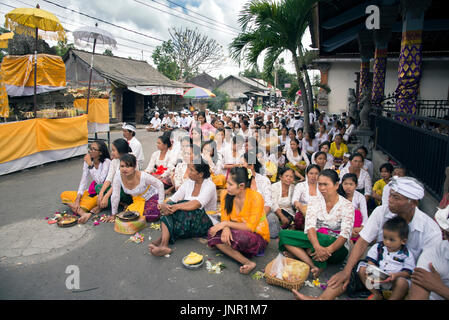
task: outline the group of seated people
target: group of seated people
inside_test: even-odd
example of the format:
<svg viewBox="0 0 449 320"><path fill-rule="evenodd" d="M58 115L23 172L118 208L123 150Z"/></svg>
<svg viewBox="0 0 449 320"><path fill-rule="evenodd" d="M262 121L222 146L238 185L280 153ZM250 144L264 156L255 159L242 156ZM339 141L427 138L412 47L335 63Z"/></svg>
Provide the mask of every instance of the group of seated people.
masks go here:
<svg viewBox="0 0 449 320"><path fill-rule="evenodd" d="M79 223L85 223L93 215L110 206L111 214L106 221L113 221L120 209L137 212L149 222L159 220L161 224L161 236L149 245L149 252L155 256L163 256L172 252L170 246L180 239L207 237L209 246L217 249L241 264L240 272L247 275L257 266L252 257L264 254L268 244L273 239L277 239L279 250L285 256L300 260L310 266L312 276L316 279L329 264L346 262L344 269L330 278L327 288L319 298L333 299L345 292L347 288L361 287L372 292L371 298L382 299L382 290L391 290L390 299L420 298L448 299L448 230L417 208L419 202L424 196L424 188L418 181L406 175L405 169L386 163L380 167L380 179L373 184L373 163L367 159L368 151L363 145L348 153L347 138L338 131L328 132L322 114L310 127L320 129L316 135L313 128L303 136L303 129L288 128L289 121L281 121L288 125L275 128L264 121L264 115L257 116L252 127L242 116L240 128L213 126L207 122L205 113L199 112L196 127L166 131L157 139L156 148L146 168L139 161L140 146L133 150L136 128L128 123L123 126L123 139L113 140L110 153L104 141L92 142L84 159L82 176L78 191L66 191L61 194L61 200L80 216ZM389 281L380 287L366 285L368 265L380 267L390 274ZM428 259L441 276L439 281L425 281L435 269L429 269ZM297 291L292 290L296 299L311 299ZM436 256L434 250L444 250L445 256ZM373 244L364 260L364 252ZM355 125L349 120L347 126ZM89 186L89 176L93 181Z"/></svg>

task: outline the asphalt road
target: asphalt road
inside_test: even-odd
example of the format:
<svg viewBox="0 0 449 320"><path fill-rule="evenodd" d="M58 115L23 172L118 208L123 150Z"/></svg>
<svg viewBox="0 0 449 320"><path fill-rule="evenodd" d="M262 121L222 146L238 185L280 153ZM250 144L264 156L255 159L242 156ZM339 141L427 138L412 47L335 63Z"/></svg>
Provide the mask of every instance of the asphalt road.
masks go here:
<svg viewBox="0 0 449 320"><path fill-rule="evenodd" d="M264 279L256 280L250 275L243 275L238 272L240 264L225 256L219 255L219 251L208 248L203 239L180 240L172 247L175 251L168 257L155 257L148 253L148 237L157 238L161 231L148 228L144 229L145 242L141 244L127 242L129 236L116 233L112 224L93 225L92 220L83 226L61 229L54 225L49 225L44 218L53 216L54 212L66 210L67 206L61 205L59 196L62 191L78 189L82 167L82 156L10 174L0 177L0 299L58 299L62 300L93 299L138 299L201 300L205 299L220 300L239 300L292 299L293 295L288 290L267 284ZM180 259L192 251L203 254L214 263L223 262L226 267L221 274L209 274L204 266L194 271L183 268ZM142 142L145 155L145 166L149 161L151 153L156 150L155 144L158 134L139 129L136 137ZM272 240L264 256L253 259L257 264L255 271L262 271L268 262L278 256L277 240ZM66 272L68 266L76 266L79 271L79 289L68 288L74 273ZM340 267L332 265L320 278L323 283ZM322 289L305 287L300 290L307 294L318 295ZM121 131L112 132L111 141L121 136Z"/></svg>

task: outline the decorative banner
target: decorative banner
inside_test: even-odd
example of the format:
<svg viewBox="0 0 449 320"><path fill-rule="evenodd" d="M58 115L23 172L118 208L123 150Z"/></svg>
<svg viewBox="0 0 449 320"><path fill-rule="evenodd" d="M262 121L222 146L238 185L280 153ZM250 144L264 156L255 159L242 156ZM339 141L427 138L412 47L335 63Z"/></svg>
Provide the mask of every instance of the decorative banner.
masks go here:
<svg viewBox="0 0 449 320"><path fill-rule="evenodd" d="M89 103L88 122L104 124L109 124L109 99L89 99ZM86 111L87 99L74 99L74 108Z"/></svg>
<svg viewBox="0 0 449 320"><path fill-rule="evenodd" d="M38 152L52 150L59 150L77 147L88 144L87 115L77 117L57 119L36 119L0 124L0 163L3 163L24 157Z"/></svg>
<svg viewBox="0 0 449 320"><path fill-rule="evenodd" d="M3 77L3 81L9 96L29 96L34 94L34 68L33 55L15 56L6 55L3 59L1 66L1 72ZM64 89L66 86L66 69L62 57L44 54L37 54L37 94L41 93Z"/></svg>
<svg viewBox="0 0 449 320"><path fill-rule="evenodd" d="M398 78L398 86L396 90L397 96L396 111L416 115L417 108L416 104L422 72L421 68L422 60L422 30L416 31L407 31L402 34L401 50L399 59ZM410 123L414 122L413 118L409 118L401 117L402 122Z"/></svg>
<svg viewBox="0 0 449 320"><path fill-rule="evenodd" d="M387 49L376 49L375 53L373 69L373 80L372 95L371 97L373 104L380 104L384 96L385 83L385 79L387 59Z"/></svg>

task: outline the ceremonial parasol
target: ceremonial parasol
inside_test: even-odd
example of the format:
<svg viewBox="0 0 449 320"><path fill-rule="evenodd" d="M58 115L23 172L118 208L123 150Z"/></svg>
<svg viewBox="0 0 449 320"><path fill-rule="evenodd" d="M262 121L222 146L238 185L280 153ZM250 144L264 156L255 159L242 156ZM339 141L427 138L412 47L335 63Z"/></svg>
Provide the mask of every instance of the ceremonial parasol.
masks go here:
<svg viewBox="0 0 449 320"><path fill-rule="evenodd" d="M90 91L92 76L93 63L94 57L95 49L97 42L105 45L109 45L115 47L117 43L115 39L112 34L105 30L98 28L98 24L96 22L95 27L90 27L88 26L80 28L73 32L73 35L76 42L84 41L88 43L93 43L93 48L91 61L89 81L88 88L88 93L87 100L86 113L88 113L89 101L90 95Z"/></svg>
<svg viewBox="0 0 449 320"><path fill-rule="evenodd" d="M45 31L55 32L55 34L51 33L46 33L45 36L59 40L63 40L65 37L65 31L57 17L48 11L41 10L39 4L34 8L17 8L5 15L5 22L4 27L16 33L25 34L35 36L34 70L34 115L37 116L37 100L36 96L37 84L37 56L38 34L38 29Z"/></svg>
<svg viewBox="0 0 449 320"><path fill-rule="evenodd" d="M183 97L185 98L196 99L207 98L211 98L216 97L216 95L207 89L199 87L195 87L191 89L190 89L184 93Z"/></svg>

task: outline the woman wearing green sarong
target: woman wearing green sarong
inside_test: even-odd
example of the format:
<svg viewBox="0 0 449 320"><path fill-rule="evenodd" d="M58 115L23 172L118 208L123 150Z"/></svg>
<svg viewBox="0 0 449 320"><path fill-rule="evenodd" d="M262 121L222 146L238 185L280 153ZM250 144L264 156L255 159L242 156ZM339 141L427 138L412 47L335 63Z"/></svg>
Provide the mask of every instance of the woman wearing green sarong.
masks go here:
<svg viewBox="0 0 449 320"><path fill-rule="evenodd" d="M173 244L176 240L190 238L206 236L209 229L213 225L211 220L206 212L210 211L216 213L217 199L216 187L210 177L210 166L201 158L196 158L197 161L193 161L195 154L199 155L199 151L195 152L195 148L191 147L191 160L188 166L189 175L189 179L184 182L174 195L169 198L166 203L157 205L162 214L161 219L161 237L149 245L149 250L152 255L161 256L171 253L172 251L167 244Z"/></svg>
<svg viewBox="0 0 449 320"><path fill-rule="evenodd" d="M354 209L352 203L339 195L337 192L339 185L339 178L337 173L331 169L327 169L320 172L318 179L318 187L322 196L318 197L309 203L307 208L304 231L288 230L281 230L279 236L279 250L287 254L289 253L310 266L312 274L316 279L328 264L326 263L339 263L343 261L348 253L347 244L351 236L354 219Z"/></svg>

